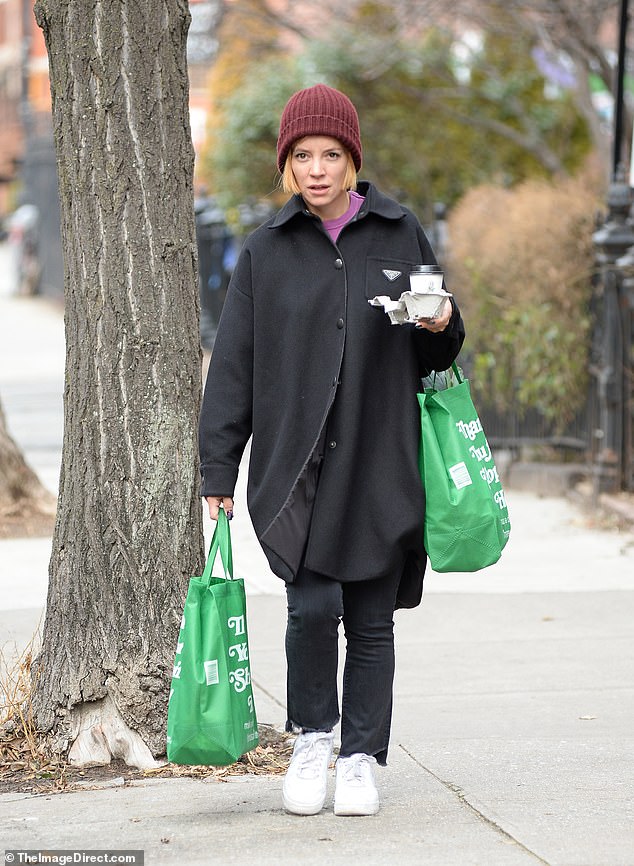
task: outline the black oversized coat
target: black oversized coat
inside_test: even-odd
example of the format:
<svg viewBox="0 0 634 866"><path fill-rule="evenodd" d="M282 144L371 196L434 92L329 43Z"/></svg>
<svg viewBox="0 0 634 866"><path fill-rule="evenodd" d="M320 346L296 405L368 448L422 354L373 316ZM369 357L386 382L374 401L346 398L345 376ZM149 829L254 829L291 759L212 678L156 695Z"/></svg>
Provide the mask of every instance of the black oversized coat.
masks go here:
<svg viewBox="0 0 634 866"><path fill-rule="evenodd" d="M459 351L465 334L457 306L445 332L436 335L409 325L393 326L382 308L372 307L367 301L377 295L399 296L407 287L412 265L436 261L427 239L414 215L368 183L361 183L358 190L366 198L355 220L344 227L335 245L298 195L246 240L230 283L207 378L200 423L202 495L233 496L242 452L252 434L247 500L254 528L275 574L292 582L304 554L307 568L342 581L372 579L403 568L407 591L399 603L410 606L419 602L426 557L423 542L424 495L417 467L420 425L417 397L421 377L431 370L446 370Z"/></svg>

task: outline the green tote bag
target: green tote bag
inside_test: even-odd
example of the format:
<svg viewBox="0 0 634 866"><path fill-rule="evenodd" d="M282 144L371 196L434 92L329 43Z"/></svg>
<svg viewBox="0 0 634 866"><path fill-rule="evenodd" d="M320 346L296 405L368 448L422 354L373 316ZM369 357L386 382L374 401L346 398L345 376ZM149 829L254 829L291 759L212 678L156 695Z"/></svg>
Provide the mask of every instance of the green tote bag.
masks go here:
<svg viewBox="0 0 634 866"><path fill-rule="evenodd" d="M258 745L258 729L251 682L244 581L233 577L232 550L229 523L221 508L203 575L190 579L176 651L168 707L167 732L167 759L175 764L224 766L235 762L245 753ZM212 571L219 551L225 577L212 577Z"/></svg>
<svg viewBox="0 0 634 866"><path fill-rule="evenodd" d="M431 387L418 394L421 416L421 434L419 464L426 500L424 528L424 541L432 569L438 572L473 572L497 562L509 538L510 524L505 496L483 428L471 398L469 381L462 377L455 362L452 367L456 383L440 390ZM448 370L445 379L449 382Z"/></svg>

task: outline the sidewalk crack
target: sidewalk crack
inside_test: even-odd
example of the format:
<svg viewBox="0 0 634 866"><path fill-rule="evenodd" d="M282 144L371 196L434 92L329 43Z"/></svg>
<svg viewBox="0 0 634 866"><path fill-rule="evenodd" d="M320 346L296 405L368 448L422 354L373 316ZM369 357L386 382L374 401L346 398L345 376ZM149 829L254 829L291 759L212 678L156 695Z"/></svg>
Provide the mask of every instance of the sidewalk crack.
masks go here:
<svg viewBox="0 0 634 866"><path fill-rule="evenodd" d="M271 700L280 707L286 711L286 706L273 694L261 685L256 678L252 678L252 682L255 687L264 694Z"/></svg>
<svg viewBox="0 0 634 866"><path fill-rule="evenodd" d="M448 790L452 792L468 809L482 821L535 859L536 861L544 866L553 866L550 863L528 847L502 827L483 813L468 800L467 796L461 788L453 783L443 779L423 764L403 745L399 744L400 749L418 766L432 777Z"/></svg>

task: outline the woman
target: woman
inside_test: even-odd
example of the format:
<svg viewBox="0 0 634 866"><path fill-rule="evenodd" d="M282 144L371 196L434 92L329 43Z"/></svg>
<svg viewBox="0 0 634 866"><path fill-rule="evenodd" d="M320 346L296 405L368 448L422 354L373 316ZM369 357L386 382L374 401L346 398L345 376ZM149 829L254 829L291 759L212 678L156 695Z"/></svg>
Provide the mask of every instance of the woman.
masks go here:
<svg viewBox="0 0 634 866"><path fill-rule="evenodd" d="M386 763L391 717L394 667L393 612L396 607L412 607L420 603L426 555L423 545L424 496L417 466L420 426L416 395L422 375L450 367L465 337L461 317L453 301L447 301L439 317L393 327L382 309L370 306L367 300L382 294L398 298L408 287L408 275L415 264L436 262L428 241L415 216L367 182L356 184L362 158L358 115L351 101L338 90L319 84L292 95L282 115L276 153L285 191L294 194L283 208L246 240L230 283L206 383L200 426L202 489L213 520L222 506L231 517L238 466L247 441L252 434L247 499L253 525L273 571L286 582L288 605L287 643L287 729L299 733L282 791L285 809L296 814L317 814L324 805L335 727L340 718L337 689L337 642L339 622L343 621L347 644L341 712L341 747L336 766L335 815L373 815L380 805L372 766Z"/></svg>

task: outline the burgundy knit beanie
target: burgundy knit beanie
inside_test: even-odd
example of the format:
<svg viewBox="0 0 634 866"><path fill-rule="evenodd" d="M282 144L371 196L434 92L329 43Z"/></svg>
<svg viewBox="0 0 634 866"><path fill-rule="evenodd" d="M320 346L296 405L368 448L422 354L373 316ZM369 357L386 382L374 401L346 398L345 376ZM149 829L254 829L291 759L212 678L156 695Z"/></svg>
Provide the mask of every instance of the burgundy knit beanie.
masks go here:
<svg viewBox="0 0 634 866"><path fill-rule="evenodd" d="M283 172L288 152L295 141L309 135L321 135L336 138L350 151L356 170L360 170L362 162L362 151L358 116L355 107L348 97L339 91L323 84L318 84L312 87L296 92L288 101L282 113L277 148L277 162L280 172Z"/></svg>

